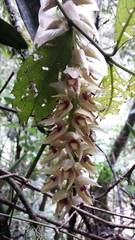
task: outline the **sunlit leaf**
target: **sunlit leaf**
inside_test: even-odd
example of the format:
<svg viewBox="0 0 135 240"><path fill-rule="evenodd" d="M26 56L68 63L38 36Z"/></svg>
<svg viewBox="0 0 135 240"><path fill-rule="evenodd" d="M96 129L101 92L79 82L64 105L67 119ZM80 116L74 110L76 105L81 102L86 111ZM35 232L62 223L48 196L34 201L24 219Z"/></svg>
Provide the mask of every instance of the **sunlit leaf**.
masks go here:
<svg viewBox="0 0 135 240"><path fill-rule="evenodd" d="M131 97L135 97L135 76L132 76L129 81L128 85L127 90L130 91L130 95Z"/></svg>
<svg viewBox="0 0 135 240"><path fill-rule="evenodd" d="M115 42L117 42L116 48L118 49L126 42L132 40L135 35L135 0L119 0L117 10L116 19L116 23L115 28L116 32L115 39L114 37Z"/></svg>
<svg viewBox="0 0 135 240"><path fill-rule="evenodd" d="M103 117L107 114L110 113L114 114L118 113L119 109L119 107L124 101L128 97L129 93L127 89L128 83L126 80L122 79L116 70L114 66L109 66L108 73L108 75L104 77L100 85L100 86L102 90L98 96L98 98L95 98L95 101L97 101L101 104L101 108L99 114L99 115Z"/></svg>
<svg viewBox="0 0 135 240"><path fill-rule="evenodd" d="M58 37L53 40L48 44L44 44L32 55L25 61L20 70L18 74L17 79L13 91L15 98L13 102L13 107L17 109L19 118L21 123L25 124L28 120L31 114L34 114L35 120L38 121L50 114L54 108L56 104L56 98L52 97L57 94L53 88L48 85L53 82L58 82L58 77L59 71L63 71L66 67L66 65L70 64L71 58L71 53L73 46L72 36L72 32L69 31L64 34Z"/></svg>
<svg viewBox="0 0 135 240"><path fill-rule="evenodd" d="M131 125L127 122L128 127L132 135L135 137L135 131Z"/></svg>
<svg viewBox="0 0 135 240"><path fill-rule="evenodd" d="M0 17L0 43L5 45L20 49L25 49L27 48L27 44L21 35L9 24L2 19Z"/></svg>

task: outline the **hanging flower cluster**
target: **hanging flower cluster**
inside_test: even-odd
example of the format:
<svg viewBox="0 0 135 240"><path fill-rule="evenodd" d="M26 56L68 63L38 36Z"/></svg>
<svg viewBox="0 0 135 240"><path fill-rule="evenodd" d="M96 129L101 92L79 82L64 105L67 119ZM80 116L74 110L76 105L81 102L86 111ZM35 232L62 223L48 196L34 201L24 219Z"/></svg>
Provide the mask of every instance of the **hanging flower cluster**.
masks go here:
<svg viewBox="0 0 135 240"><path fill-rule="evenodd" d="M56 213L57 217L60 213L62 218L70 209L72 204L77 204L84 201L87 204L92 204L92 200L88 190L89 185L99 186L98 184L88 177L86 177L86 173L92 174L96 173L91 157L94 154L100 153L95 144L95 137L94 130L99 128L93 113L97 111L97 107L93 99L96 90L99 90L98 83L107 73L106 63L102 55L80 32L73 29L75 36L75 41L71 56L71 62L67 64L66 68L62 70L59 78L57 82L50 84L51 87L55 88L57 95L51 97L57 97L58 101L52 114L40 122L45 126L52 126L52 129L50 133L43 143L51 145L49 150L45 155L45 157L41 163L46 165L55 159L57 160L55 164L52 168L46 168L41 171L48 175L49 173L50 177L45 183L41 190L44 193L56 187L57 192L52 196L53 203L57 202ZM39 13L39 27L36 36L35 41L39 46L48 41L68 31L68 23L64 16L58 9L54 0L41 0L41 7ZM98 33L91 18L90 21L83 12L86 6L90 8L89 15L91 10L97 10L97 6L95 0L66 0L61 6L71 20L83 30L87 34L92 38L98 37Z"/></svg>

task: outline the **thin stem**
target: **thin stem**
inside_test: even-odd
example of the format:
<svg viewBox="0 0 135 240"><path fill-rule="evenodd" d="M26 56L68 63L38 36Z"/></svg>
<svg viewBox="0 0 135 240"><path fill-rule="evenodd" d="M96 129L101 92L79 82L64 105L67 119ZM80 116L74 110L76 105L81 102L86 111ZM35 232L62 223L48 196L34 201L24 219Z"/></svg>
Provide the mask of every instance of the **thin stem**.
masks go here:
<svg viewBox="0 0 135 240"><path fill-rule="evenodd" d="M108 62L107 60L108 64L112 64L115 65L125 71L134 76L135 76L135 72L132 71L121 65L117 62L111 58L108 58Z"/></svg>
<svg viewBox="0 0 135 240"><path fill-rule="evenodd" d="M91 38L77 25L70 19L62 7L58 0L55 0L56 3L65 17L67 21L69 26L71 27L69 28L74 27L82 34L84 35L82 36L84 36L97 48L104 56L108 56L110 55L106 53L98 46L100 45L96 44L96 42Z"/></svg>
<svg viewBox="0 0 135 240"><path fill-rule="evenodd" d="M58 0L55 0L56 3L65 17L68 23L69 27L69 28L74 27L76 29L91 42L103 55L108 63L108 64L112 63L111 64L115 65L120 68L134 76L135 76L135 72L131 71L118 63L112 59L112 56L114 56L116 52L115 52L111 54L106 53L103 49L101 49L97 43L91 38L77 25L70 19L62 7Z"/></svg>
<svg viewBox="0 0 135 240"><path fill-rule="evenodd" d="M25 176L25 178L30 178L31 174L32 174L34 169L36 165L44 150L46 146L44 143L39 150L39 151L33 162Z"/></svg>
<svg viewBox="0 0 135 240"><path fill-rule="evenodd" d="M119 214L115 212L109 211L99 208L92 206L87 206L83 205L86 207L87 207L88 210L93 210L105 213L110 215L122 217L121 216L124 218L134 220L135 218L130 216L124 215ZM0 203L4 203L2 204L13 207L14 205L14 203L6 199L4 199L0 197ZM28 214L28 213L25 208L21 207L20 205L16 204L15 206L15 210L16 209L20 211ZM42 215L38 214L37 213L37 217L42 218L40 219L44 219Z"/></svg>
<svg viewBox="0 0 135 240"><path fill-rule="evenodd" d="M55 227L48 225L47 224L36 221L29 219L18 217L12 216L8 214L0 213L0 216L2 216L15 219L18 220L24 221L30 223L36 224L42 226L43 226L54 229L55 231Z"/></svg>

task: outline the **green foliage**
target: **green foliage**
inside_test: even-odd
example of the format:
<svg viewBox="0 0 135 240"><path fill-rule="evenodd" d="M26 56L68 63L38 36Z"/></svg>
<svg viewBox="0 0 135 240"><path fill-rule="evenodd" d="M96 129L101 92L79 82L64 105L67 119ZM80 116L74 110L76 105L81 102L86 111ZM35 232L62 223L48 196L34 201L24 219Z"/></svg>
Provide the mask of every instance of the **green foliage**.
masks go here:
<svg viewBox="0 0 135 240"><path fill-rule="evenodd" d="M9 169L8 171L12 173L14 172L19 165L24 159L24 158L26 155L26 153L16 161L15 162Z"/></svg>
<svg viewBox="0 0 135 240"><path fill-rule="evenodd" d="M102 182L107 183L112 180L112 173L108 165L106 164L108 163L103 162L98 164L98 169L100 169L98 173L99 173L99 178L101 182L102 179Z"/></svg>
<svg viewBox="0 0 135 240"><path fill-rule="evenodd" d="M4 239L8 238L6 239L11 239L11 236L9 227L7 223L6 222L5 226L2 226L2 231L1 232L0 236L0 240ZM0 213L4 214L2 213L4 213L4 208L2 204L0 202ZM3 239L3 234L5 236ZM2 222L1 220L1 226L2 224Z"/></svg>
<svg viewBox="0 0 135 240"><path fill-rule="evenodd" d="M135 131L131 125L127 122L128 127L132 135L135 137Z"/></svg>
<svg viewBox="0 0 135 240"><path fill-rule="evenodd" d="M13 93L16 98L13 103L13 107L22 110L18 111L18 115L22 124L25 124L32 113L34 112L35 120L38 121L50 114L54 108L56 102L56 98L52 97L56 94L55 90L49 86L50 83L58 81L58 77L59 71L64 70L67 64L70 64L71 53L73 45L73 40L72 33L73 32L69 31L64 34L60 36L49 42L49 44L44 44L32 55L26 60L20 69L17 79L18 81L16 82L12 93Z"/></svg>
<svg viewBox="0 0 135 240"><path fill-rule="evenodd" d="M27 48L27 44L21 35L10 25L2 19L0 17L0 43L4 44L5 45L13 47L19 49L25 49Z"/></svg>
<svg viewBox="0 0 135 240"><path fill-rule="evenodd" d="M132 40L135 35L135 25L134 21L135 17L135 1L133 0L119 0L117 10L116 19L116 23L115 28L116 32L115 39L113 39L117 42L116 49L118 49L126 42Z"/></svg>
<svg viewBox="0 0 135 240"><path fill-rule="evenodd" d="M103 117L107 114L111 113L114 114L114 113L117 114L119 110L119 106L129 97L127 96L133 95L131 96L135 95L135 89L133 85L132 86L132 92L129 91L131 84L131 83L121 78L121 77L118 73L115 67L110 65L108 69L108 75L104 77L100 84L100 86L102 90L100 94L99 99L97 98L95 98L96 101L100 101L98 102L102 105L102 109L104 106L104 111L100 111L100 116Z"/></svg>
<svg viewBox="0 0 135 240"><path fill-rule="evenodd" d="M134 97L135 87L135 76L132 76L129 81L128 87L127 90L131 92L130 93L131 97Z"/></svg>

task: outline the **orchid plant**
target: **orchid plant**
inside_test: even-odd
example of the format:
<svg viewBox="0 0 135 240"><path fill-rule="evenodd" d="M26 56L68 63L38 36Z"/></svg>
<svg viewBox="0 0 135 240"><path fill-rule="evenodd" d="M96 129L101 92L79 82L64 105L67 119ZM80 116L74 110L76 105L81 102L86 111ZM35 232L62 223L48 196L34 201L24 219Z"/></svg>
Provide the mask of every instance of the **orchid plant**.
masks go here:
<svg viewBox="0 0 135 240"><path fill-rule="evenodd" d="M95 113L98 108L93 99L96 92L101 90L98 85L104 76L107 75L107 67L106 62L103 56L96 47L91 44L80 32L70 25L69 19L74 22L77 26L89 35L93 39L98 40L98 32L92 19L92 11L97 11L98 9L95 0L65 0L58 4L58 2L54 0L40 0L41 6L39 12L39 27L35 38L35 42L39 48L44 43L48 46L57 48L57 45L52 44L51 40L67 32L72 35L73 42L70 57L66 64L65 68L59 68L59 72L57 77L57 81L49 84L51 88L55 89L56 94L51 97L56 99L57 104L55 106L53 111L44 119L39 122L42 126L51 126L51 132L42 143L50 145L50 149L45 155L41 162L44 165L50 163L56 159L55 164L53 167L42 169L41 171L51 176L45 183L41 190L44 193L55 188L56 190L52 198L53 203L57 203L56 211L55 215L63 218L69 211L72 205L73 204L77 205L82 202L88 204L92 204L92 200L89 191L89 185L100 187L99 184L92 180L89 176L91 174L97 174L94 165L91 159L92 154L101 154L95 144L96 141L94 131L99 128L98 124L95 118ZM87 16L87 12L91 15L89 19Z"/></svg>

